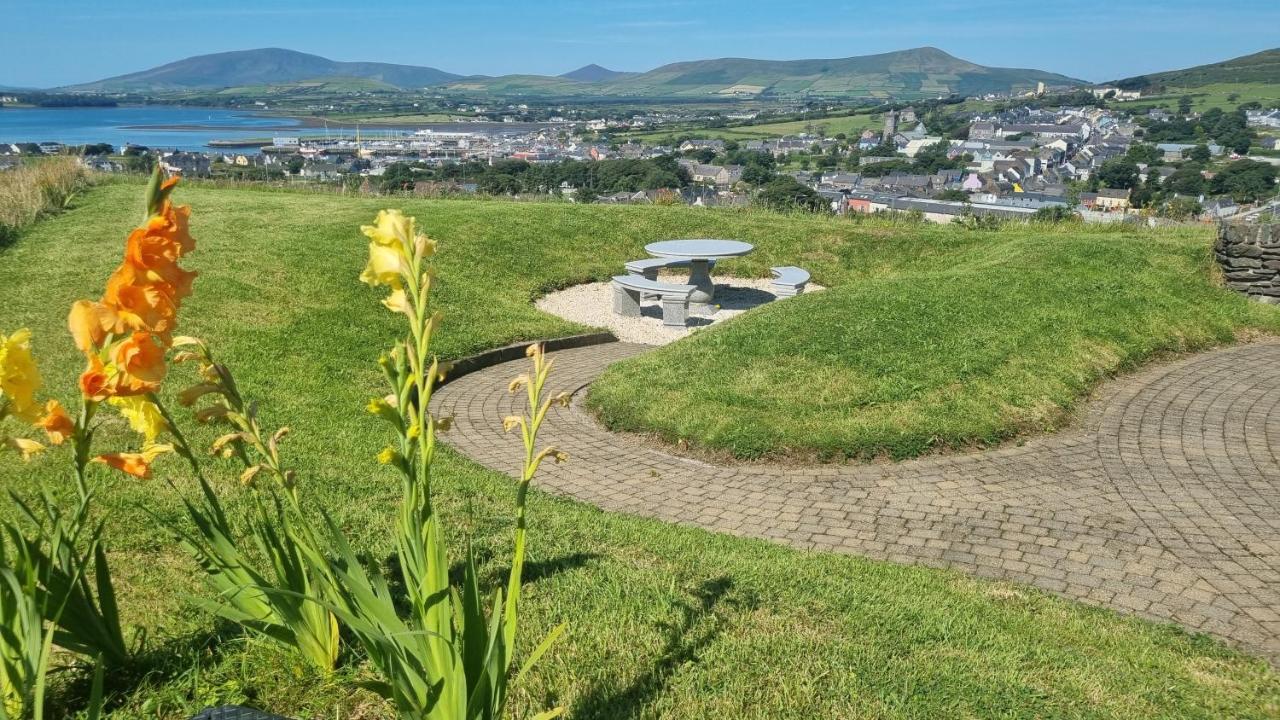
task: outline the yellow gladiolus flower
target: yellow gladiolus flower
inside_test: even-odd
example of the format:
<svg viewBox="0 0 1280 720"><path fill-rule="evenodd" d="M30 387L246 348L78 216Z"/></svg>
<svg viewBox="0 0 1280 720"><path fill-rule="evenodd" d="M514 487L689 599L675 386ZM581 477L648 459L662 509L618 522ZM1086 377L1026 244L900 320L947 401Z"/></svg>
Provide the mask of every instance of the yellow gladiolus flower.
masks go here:
<svg viewBox="0 0 1280 720"><path fill-rule="evenodd" d="M372 241L369 245L369 260L359 279L363 282L372 286L387 285L396 291L402 288L402 277L407 266L402 249L395 246L385 246Z"/></svg>
<svg viewBox="0 0 1280 720"><path fill-rule="evenodd" d="M361 231L377 245L386 246L398 246L402 248L412 247L415 232L414 228L415 222L414 218L406 216L399 210L384 210L379 211L373 226L362 226Z"/></svg>
<svg viewBox="0 0 1280 720"><path fill-rule="evenodd" d="M41 378L30 351L31 332L27 329L21 329L6 337L0 334L0 396L7 397L11 413L19 418L28 422L34 422L38 419L41 409L35 399L35 394L41 385Z"/></svg>
<svg viewBox="0 0 1280 720"><path fill-rule="evenodd" d="M407 315L412 313L412 309L407 296L403 289L397 289L392 292L392 294L382 301L383 305L393 312L402 313Z"/></svg>
<svg viewBox="0 0 1280 720"><path fill-rule="evenodd" d="M108 399L109 403L117 408L122 416L126 419L133 430L143 436L147 444L153 443L159 434L170 429L158 407L152 402L141 396L116 396Z"/></svg>
<svg viewBox="0 0 1280 720"><path fill-rule="evenodd" d="M423 258L427 258L433 256L437 250L437 242L425 235L418 235L415 239L415 250L416 254Z"/></svg>

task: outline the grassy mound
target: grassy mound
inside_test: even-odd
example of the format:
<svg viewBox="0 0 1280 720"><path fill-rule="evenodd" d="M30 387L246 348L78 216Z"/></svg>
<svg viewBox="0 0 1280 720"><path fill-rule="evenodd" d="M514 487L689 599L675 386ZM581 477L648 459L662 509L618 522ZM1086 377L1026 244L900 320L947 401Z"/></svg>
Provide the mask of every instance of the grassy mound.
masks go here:
<svg viewBox="0 0 1280 720"><path fill-rule="evenodd" d="M853 230L820 246L829 257L814 257L815 278L832 289L774 304L673 345L614 366L592 387L590 402L614 429L655 431L665 437L746 457L794 454L828 457L914 456L936 448L987 444L1064 424L1087 392L1105 377L1165 352L1190 350L1227 342L1244 329L1280 330L1280 313L1214 287L1209 230L1162 232L1016 226L982 234L922 228L889 233Z"/></svg>
<svg viewBox="0 0 1280 720"><path fill-rule="evenodd" d="M1280 706L1280 677L1264 662L1242 656L1213 641L1023 589L943 572L812 553L619 515L539 494L534 499L523 639L535 639L564 620L571 630L513 697L515 717L563 701L572 718L1268 717ZM298 473L306 501L326 507L373 559L387 558L399 481L372 460L387 438L362 407L381 388L373 361L400 327L377 303L381 294L356 283L366 250L357 229L383 202L254 191L180 188L178 199L194 207L196 287L183 309L181 332L203 336L235 371L245 393L260 400L265 423L294 428L282 451ZM709 234L744 236L762 246L747 273L784 260L812 266L829 282L848 254L849 275L891 275L893 262L936 268L955 252L979 254L992 236L934 235L936 242L906 241L916 230L874 236L847 224L759 215L472 202L404 202L403 207L440 239L445 352L454 356L524 338L581 330L536 312L528 301L542 289L609 275L654 237ZM118 718L186 718L205 705L242 702L293 717L389 717L388 709L352 685L363 677L357 658L332 678L315 677L298 659L217 623L187 599L206 592L192 563L142 509L177 518L179 499L195 489L180 463L163 460L153 481L97 475L127 622L149 630L144 674L111 680ZM0 255L0 327L31 326L49 390L68 402L81 363L63 326L67 306L77 297L97 295L139 213L137 186L106 185L88 192L69 212L36 224ZM470 532L490 574L508 546L511 481L446 451L436 467L437 500L450 532ZM64 494L70 487L66 460L51 453L28 466L0 455L0 486L28 497L42 487ZM234 468L213 464L214 480L234 508L242 507ZM59 677L61 702L82 703L87 685ZM132 440L118 423L100 431L104 449ZM170 395L192 380L183 370L169 378Z"/></svg>

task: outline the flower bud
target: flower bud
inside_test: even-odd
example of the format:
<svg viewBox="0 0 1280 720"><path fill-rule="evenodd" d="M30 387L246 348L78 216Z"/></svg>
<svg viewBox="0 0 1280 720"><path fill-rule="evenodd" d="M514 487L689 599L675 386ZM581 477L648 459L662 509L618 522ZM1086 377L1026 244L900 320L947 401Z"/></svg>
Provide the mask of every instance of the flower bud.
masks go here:
<svg viewBox="0 0 1280 720"><path fill-rule="evenodd" d="M239 479L240 483L245 486L252 486L256 477L263 469L263 465L253 465L245 470L240 476Z"/></svg>

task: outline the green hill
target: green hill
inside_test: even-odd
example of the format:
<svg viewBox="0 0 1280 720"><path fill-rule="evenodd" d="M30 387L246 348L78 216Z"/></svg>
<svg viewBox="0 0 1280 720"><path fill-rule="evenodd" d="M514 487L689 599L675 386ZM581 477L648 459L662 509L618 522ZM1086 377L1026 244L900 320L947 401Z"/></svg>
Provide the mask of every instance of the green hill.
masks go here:
<svg viewBox="0 0 1280 720"><path fill-rule="evenodd" d="M730 58L685 62L667 65L613 84L610 90L622 94L709 95L809 95L875 97L916 97L955 94L967 95L1034 89L1038 82L1054 85L1076 85L1082 82L1062 75L1037 70L987 67L960 59L936 48L925 47L881 54L837 59L778 61Z"/></svg>
<svg viewBox="0 0 1280 720"><path fill-rule="evenodd" d="M838 98L921 98L952 94L971 95L1031 90L1041 81L1050 86L1084 85L1083 81L1042 70L989 67L962 60L938 49L926 47L880 54L845 58L778 61L741 58L725 58L673 63L642 73L622 73L592 64L557 77L527 74L463 76L428 67L362 62L337 62L318 56L274 47L191 57L147 70L63 88L68 91L158 93L266 87L279 89L290 85L331 81L336 78L370 81L376 89L411 90L437 86L453 95L472 96L563 98L590 96L658 98L709 98L815 96Z"/></svg>
<svg viewBox="0 0 1280 720"><path fill-rule="evenodd" d="M493 77L478 76L465 78L448 84L443 89L451 93L470 96L479 95L505 97L529 96L544 97L572 97L595 94L600 90L598 84L576 80L562 76L554 77L535 75L516 74Z"/></svg>
<svg viewBox="0 0 1280 720"><path fill-rule="evenodd" d="M103 92L157 92L284 84L327 78L358 78L376 81L397 89L419 88L453 80L460 76L433 68L370 62L337 62L318 56L280 48L266 48L195 56L146 70L69 87L65 90Z"/></svg>
<svg viewBox="0 0 1280 720"><path fill-rule="evenodd" d="M628 72L610 70L597 64L590 64L563 74L558 77L574 80L589 82L602 82L614 80L636 74Z"/></svg>
<svg viewBox="0 0 1280 720"><path fill-rule="evenodd" d="M544 97L604 96L656 98L710 98L816 96L839 98L919 98L953 94L978 95L991 92L1004 93L1034 89L1040 81L1049 86L1086 85L1084 81L1041 70L989 67L962 60L936 48L927 47L874 55L843 58L780 61L739 58L724 58L675 63L644 72L595 81L577 82L569 75L554 79L523 75L466 78L446 85L444 90L460 95L502 95Z"/></svg>
<svg viewBox="0 0 1280 720"><path fill-rule="evenodd" d="M1234 84L1255 83L1280 85L1280 47L1220 62L1182 69L1136 76L1116 81L1112 84L1125 89L1194 88L1213 84L1228 83Z"/></svg>

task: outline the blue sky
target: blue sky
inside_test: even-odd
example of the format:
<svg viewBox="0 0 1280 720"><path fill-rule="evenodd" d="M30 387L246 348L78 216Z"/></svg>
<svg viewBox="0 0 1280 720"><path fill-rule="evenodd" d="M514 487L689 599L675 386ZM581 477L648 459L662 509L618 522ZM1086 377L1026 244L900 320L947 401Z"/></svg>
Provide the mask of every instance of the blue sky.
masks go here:
<svg viewBox="0 0 1280 720"><path fill-rule="evenodd" d="M748 0L545 0L541 2L313 0L0 0L0 16L8 29L0 46L0 85L49 86L88 81L139 70L192 55L258 47L285 47L341 60L379 61L432 66L458 74L561 73L591 62L622 70L644 70L673 61L729 56L780 59L851 56L931 45L980 64L1036 68L1096 81L1220 60L1280 45L1280 3L1273 0L1121 0L1038 3L1034 0L926 0L887 2L834 0L806 3Z"/></svg>

